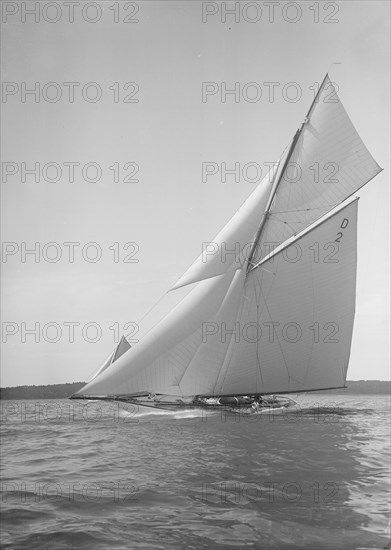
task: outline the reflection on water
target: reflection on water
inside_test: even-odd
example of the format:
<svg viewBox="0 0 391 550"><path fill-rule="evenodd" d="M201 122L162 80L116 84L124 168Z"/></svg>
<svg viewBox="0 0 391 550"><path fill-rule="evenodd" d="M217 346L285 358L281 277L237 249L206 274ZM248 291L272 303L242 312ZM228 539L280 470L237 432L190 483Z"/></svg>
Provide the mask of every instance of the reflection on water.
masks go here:
<svg viewBox="0 0 391 550"><path fill-rule="evenodd" d="M383 396L307 396L299 397L300 408L291 416L239 417L218 413L208 416L195 412L158 414L130 407L124 410L115 404L81 403L66 401L25 401L3 402L3 543L5 548L76 548L80 549L133 548L288 548L334 549L385 548L389 542L388 522L389 444L389 401Z"/></svg>

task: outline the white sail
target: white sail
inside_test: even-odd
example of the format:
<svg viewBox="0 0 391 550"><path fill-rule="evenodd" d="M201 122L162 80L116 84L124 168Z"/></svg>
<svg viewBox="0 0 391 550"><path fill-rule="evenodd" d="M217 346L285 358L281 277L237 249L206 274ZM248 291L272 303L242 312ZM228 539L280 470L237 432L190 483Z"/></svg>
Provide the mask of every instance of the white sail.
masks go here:
<svg viewBox="0 0 391 550"><path fill-rule="evenodd" d="M123 335L121 339L118 344L113 357L112 362L113 363L119 359L123 354L131 348L131 346L127 340Z"/></svg>
<svg viewBox="0 0 391 550"><path fill-rule="evenodd" d="M107 356L103 362L92 374L88 379L87 382L89 382L93 380L94 379L105 370L112 364L112 360L115 352L115 350L114 350Z"/></svg>
<svg viewBox="0 0 391 550"><path fill-rule="evenodd" d="M279 184L264 227L258 252L258 260L266 256L271 248L286 241L290 237L300 232L354 193L382 170L370 154L354 127L342 104L330 79L326 74L316 100L310 110L301 130Z"/></svg>
<svg viewBox="0 0 391 550"><path fill-rule="evenodd" d="M280 251L251 271L246 280L242 301L236 321L236 340L216 382L213 393L226 395L247 393L251 387L254 393L273 393L311 390L344 386L346 378L351 342L355 308L357 209L357 200L354 200L301 237L295 239L289 247L281 247Z"/></svg>

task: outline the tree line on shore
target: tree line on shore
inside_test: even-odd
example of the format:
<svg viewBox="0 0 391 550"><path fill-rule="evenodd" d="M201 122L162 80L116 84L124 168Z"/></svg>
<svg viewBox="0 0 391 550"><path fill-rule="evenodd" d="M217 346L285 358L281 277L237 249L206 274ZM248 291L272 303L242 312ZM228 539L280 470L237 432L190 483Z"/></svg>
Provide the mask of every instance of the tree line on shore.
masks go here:
<svg viewBox="0 0 391 550"><path fill-rule="evenodd" d="M67 398L85 385L85 382L76 382L74 383L70 383L46 385L29 385L13 387L0 388L0 399L52 399Z"/></svg>

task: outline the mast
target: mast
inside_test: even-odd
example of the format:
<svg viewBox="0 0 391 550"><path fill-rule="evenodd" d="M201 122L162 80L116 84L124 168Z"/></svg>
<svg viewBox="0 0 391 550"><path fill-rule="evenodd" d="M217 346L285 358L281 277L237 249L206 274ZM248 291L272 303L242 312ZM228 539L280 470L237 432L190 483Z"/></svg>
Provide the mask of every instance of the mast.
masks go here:
<svg viewBox="0 0 391 550"><path fill-rule="evenodd" d="M319 95L328 76L327 72L324 78L307 113L307 114L294 136L292 140L282 169L279 174L279 175L274 184L264 213L262 217L260 225L256 234L252 248L251 248L247 265L247 275L253 266L253 259L258 247L258 245L264 226L266 222L275 196L286 169L289 163L294 150L300 136L305 125L308 121L314 106L317 103Z"/></svg>

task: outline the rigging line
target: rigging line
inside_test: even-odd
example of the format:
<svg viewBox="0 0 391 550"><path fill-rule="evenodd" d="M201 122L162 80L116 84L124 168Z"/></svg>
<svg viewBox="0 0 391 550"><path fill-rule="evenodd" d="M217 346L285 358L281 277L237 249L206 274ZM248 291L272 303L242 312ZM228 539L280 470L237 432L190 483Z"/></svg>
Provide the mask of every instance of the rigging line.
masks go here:
<svg viewBox="0 0 391 550"><path fill-rule="evenodd" d="M293 235L287 239L281 244L273 249L273 251L251 267L250 272L257 268L264 263L268 262L273 257L275 257L292 244L300 240L308 234L317 228L321 225L325 223L334 216L345 209L352 203L359 200L360 197L355 196L350 202L345 205L338 208L341 204L348 200L346 199L342 200L335 208L326 213L310 223L311 224L302 230L297 234ZM349 198L355 193L353 193L347 198Z"/></svg>
<svg viewBox="0 0 391 550"><path fill-rule="evenodd" d="M253 260L260 238L269 215L270 209L274 202L281 182L287 169L291 158L305 125L309 122L309 118L315 105L317 102L328 76L327 72L317 92L304 120L296 131L291 141L287 155L280 173L276 172L274 177L278 176L272 189L266 208L256 235L254 244L250 252L247 267L247 273L249 273L253 265Z"/></svg>
<svg viewBox="0 0 391 550"><path fill-rule="evenodd" d="M296 143L300 136L299 134L302 130L305 124L308 122L313 109L328 77L327 73L317 93L304 121L296 133L293 140L290 151L288 154L285 164L287 165L293 152L295 146L293 143L296 139ZM352 191L349 195L344 197L331 208L332 211L335 207L336 208L346 200L359 191L363 186L367 184L384 169L377 165L379 170L360 186ZM267 209L263 217L256 237L259 239L265 224L270 215L270 213ZM256 264L253 260L253 255L249 258L248 265L248 274L253 269ZM275 196L277 193L277 188L284 175L285 167L281 173L277 184L273 190ZM320 220L325 215L324 211L314 223L319 219ZM272 205L274 197L268 202ZM259 245L257 241L255 245Z"/></svg>
<svg viewBox="0 0 391 550"><path fill-rule="evenodd" d="M228 374L228 371L232 357L232 349L234 340L231 334L231 339L228 345L221 365L217 376L215 382L213 391L215 395L217 387L223 368L225 368L223 379L221 382L221 394ZM242 296L241 302L238 307L237 312L235 319L236 324L238 317L242 315L245 303ZM247 305L248 307L248 303L246 299ZM230 356L228 360L228 355Z"/></svg>
<svg viewBox="0 0 391 550"><path fill-rule="evenodd" d="M277 214L289 213L298 212L303 212L315 210L322 210L322 209L330 207L330 208L334 208L334 205L332 204L326 204L326 205L319 207L314 207L303 209L296 209L290 210L278 211L270 212L270 216L273 216Z"/></svg>
<svg viewBox="0 0 391 550"><path fill-rule="evenodd" d="M289 227L292 231L293 233L290 237L282 236L281 242L282 240L282 242L278 244L278 248L280 246L291 238L297 236L297 234L301 232L301 229L295 227L291 224L295 224L306 223L304 222L288 222L277 218L277 220ZM262 260L257 259L256 262L252 262L252 268L249 270L251 271L257 267L258 265ZM267 256L266 254L265 257Z"/></svg>
<svg viewBox="0 0 391 550"><path fill-rule="evenodd" d="M140 319L135 325L139 325L151 312L154 308L158 306L161 301L165 298L170 291L166 291L150 308ZM172 308L147 331L143 336L143 338L162 321L168 316L171 312L173 308ZM187 297L190 292L189 291L178 303L175 307L176 307ZM124 337L126 338L134 333L129 333L129 334Z"/></svg>
<svg viewBox="0 0 391 550"><path fill-rule="evenodd" d="M282 355L285 367L287 372L289 384L290 386L291 378L291 377L283 350L279 339L278 334L276 334L276 338ZM260 286L260 291L264 300L265 307L269 315L270 320L273 322L271 314L267 304L266 298L264 295L262 288Z"/></svg>
<svg viewBox="0 0 391 550"><path fill-rule="evenodd" d="M295 232L296 231L295 226L294 228L293 224L302 224L307 222L307 220L301 221L293 221L289 222L281 218L276 218L277 220L278 221L288 226L289 226L289 228ZM283 237L282 243L281 244L285 242L290 238L297 235L295 233L290 237Z"/></svg>
<svg viewBox="0 0 391 550"><path fill-rule="evenodd" d="M261 384L262 388L264 388L263 376L262 371L261 363L259 355L259 343L258 339L255 343L256 347L256 355ZM256 300L257 316L257 320L259 321L260 316L259 315L259 302L260 301ZM259 289L261 289L261 281L259 275L263 276L263 273L257 273L255 274L259 281ZM254 283L254 288L256 297L258 298L259 298L259 293L257 297L257 290ZM258 394L257 377L256 379L256 391Z"/></svg>
<svg viewBox="0 0 391 550"><path fill-rule="evenodd" d="M269 282L269 292L267 298L269 295L273 290L275 283L279 265L283 260L282 255L278 254L270 258L269 263L273 263L274 265L274 271L270 271L262 268L263 267L254 268L254 272L256 270L268 271L267 272L274 276L270 284ZM266 277L264 272L259 274L262 275L262 279ZM266 297L264 293L262 293L265 301L266 303ZM262 287L262 283L260 280L260 287Z"/></svg>
<svg viewBox="0 0 391 550"><path fill-rule="evenodd" d="M255 187L255 188L253 192L249 194L243 202L235 212L224 225L217 235L222 231L222 230L240 210L255 190L256 189L261 185L262 181ZM197 256L190 265L185 272L181 275L173 286L166 292L168 293L172 291L172 290L176 290L176 288L174 288L178 282L183 276L197 261L200 256L202 256L202 252L201 255L199 253ZM285 152L289 146L288 144L283 150L279 158L280 159L285 153ZM270 168L265 177L270 173L272 169ZM188 283L186 284L190 284L192 283ZM187 285L182 285L185 286Z"/></svg>
<svg viewBox="0 0 391 550"><path fill-rule="evenodd" d="M198 329L193 333L190 335L192 336L197 333L201 331L201 343L197 348L193 356L190 360L185 367L184 371L179 375L176 378L178 387L180 388L180 384L182 380L186 374L189 368L192 364L198 353L201 347L204 343L202 339L202 326L201 329Z"/></svg>
<svg viewBox="0 0 391 550"><path fill-rule="evenodd" d="M314 276L313 265L312 259L310 254L309 259L311 274L311 278L312 300L312 321L313 325L316 321L315 320L315 299ZM307 379L309 370L311 365L312 358L315 344L315 336L312 342L309 355L305 373L304 380L304 381Z"/></svg>
<svg viewBox="0 0 391 550"><path fill-rule="evenodd" d="M201 341L201 343L198 347L194 355L190 361L186 366L185 369L179 377L179 379L177 383L177 384L180 389L180 384L186 373L189 368L192 364L203 344L206 344L206 342ZM217 315L221 308L224 301L226 297L230 291L235 292L236 277L236 273L235 273L232 279L227 291L225 295L222 299L219 309L216 314ZM196 330L195 333L199 332L200 328ZM227 351L226 350L225 357L227 353ZM223 362L224 364L225 356L224 358ZM213 318L216 319L216 317Z"/></svg>
<svg viewBox="0 0 391 550"><path fill-rule="evenodd" d="M325 83L328 77L328 73L327 72L317 92L304 120L296 132L293 138L290 149L286 158L284 166L274 191L274 195L270 204L269 208L267 210L269 211L275 201L277 194L278 187L283 179L285 174L287 171L290 162L300 138L302 135L304 127L309 122L310 116L318 100ZM293 190L293 186L289 184L288 188L288 192L287 203L290 204L291 197ZM302 203L304 190L299 188L302 194ZM265 225L267 219L265 219L261 225ZM290 227L295 233L296 233L294 228ZM289 225L288 222L284 221L285 224Z"/></svg>
<svg viewBox="0 0 391 550"><path fill-rule="evenodd" d="M250 271L251 267L254 263L253 260L255 255L258 254L258 246L259 242L263 229L268 217L269 211L274 201L278 186L281 182L282 176L288 163L290 156L294 146L294 143L297 132L294 137L289 144L289 145L285 147L281 155L280 155L277 167L273 176L273 184L271 192L267 202L266 209L263 214L260 224L254 237L254 241L252 247L248 256L247 265L247 273ZM288 150L287 156L285 158L284 165L280 173L279 172L280 165L281 161L284 157L285 153ZM270 173L270 169L268 173Z"/></svg>

